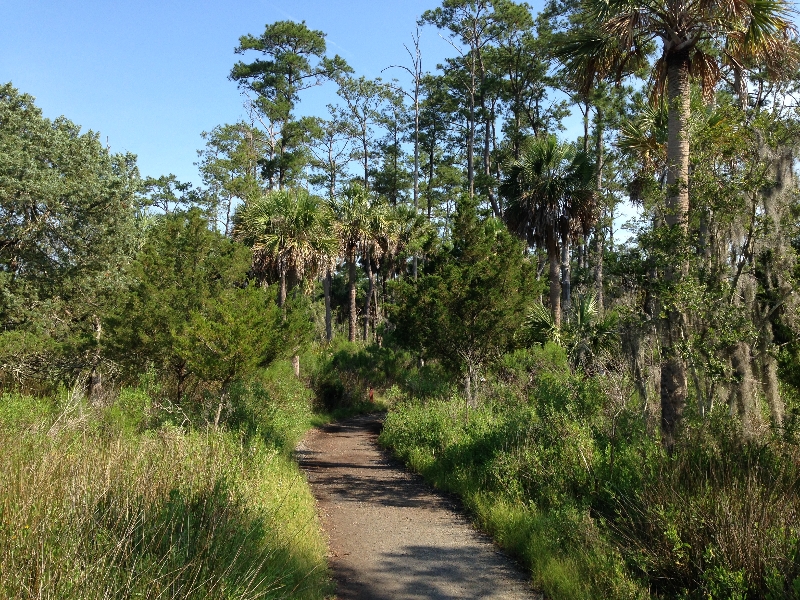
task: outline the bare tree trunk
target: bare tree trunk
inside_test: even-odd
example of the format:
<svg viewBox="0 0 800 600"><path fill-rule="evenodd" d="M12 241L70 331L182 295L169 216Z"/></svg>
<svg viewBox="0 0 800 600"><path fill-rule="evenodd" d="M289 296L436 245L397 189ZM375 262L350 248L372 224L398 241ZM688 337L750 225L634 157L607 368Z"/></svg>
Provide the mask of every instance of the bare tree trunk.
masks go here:
<svg viewBox="0 0 800 600"><path fill-rule="evenodd" d="M675 311L669 311L664 324L665 332L662 347L661 388L661 418L662 440L668 451L673 448L678 428L686 405L687 393L686 364L679 352L678 343L681 337L681 315Z"/></svg>
<svg viewBox="0 0 800 600"><path fill-rule="evenodd" d="M766 399L769 407L773 425L778 430L782 429L785 412L785 404L780 394L776 359L770 352L766 352L761 356L762 372L762 383Z"/></svg>
<svg viewBox="0 0 800 600"><path fill-rule="evenodd" d="M757 347L758 361L760 366L761 384L769 408L773 426L778 430L782 428L785 411L785 405L780 393L777 369L777 361L773 353L774 341L773 327L767 316L760 325L761 333Z"/></svg>
<svg viewBox="0 0 800 600"><path fill-rule="evenodd" d="M354 251L348 259L348 286L349 308L349 341L354 343L356 339L357 323L356 281L357 272Z"/></svg>
<svg viewBox="0 0 800 600"><path fill-rule="evenodd" d="M689 139L690 97L689 58L688 51L667 55L668 129L668 158L666 216L666 224L673 229L678 228L683 238L687 234L689 202L688 187L689 165ZM665 335L662 346L661 393L662 417L662 439L667 449L672 449L679 424L682 418L688 394L685 363L677 346L682 336L682 315L675 308L668 310L663 327ZM688 264L683 262L666 268L665 279L673 285L687 272Z"/></svg>
<svg viewBox="0 0 800 600"><path fill-rule="evenodd" d="M285 304L287 296L287 283L286 270L281 258L280 261L281 261L279 265L280 273L279 275L280 279L280 283L278 301L278 306L283 308Z"/></svg>
<svg viewBox="0 0 800 600"><path fill-rule="evenodd" d="M367 255L365 262L368 279L368 288L365 301L364 318L364 340L365 342L369 340L369 326L371 310L371 305L374 288L374 275L371 258Z"/></svg>
<svg viewBox="0 0 800 600"><path fill-rule="evenodd" d="M465 419L468 423L469 417L469 410L473 404L472 385L472 380L471 373L469 367L468 367L465 374Z"/></svg>
<svg viewBox="0 0 800 600"><path fill-rule="evenodd" d="M102 331L102 324L100 319L97 315L93 315L92 320L92 324L94 333L95 347L90 377L89 392L89 398L93 404L99 404L101 399L102 391L102 377L100 369L101 355L100 343Z"/></svg>
<svg viewBox="0 0 800 600"><path fill-rule="evenodd" d="M751 437L761 429L761 420L757 392L753 375L752 354L750 345L744 341L738 341L731 356L731 362L737 382L732 388L731 401L731 413L737 412L742 421L743 433L746 437Z"/></svg>
<svg viewBox="0 0 800 600"><path fill-rule="evenodd" d="M594 286L597 299L598 315L602 319L604 312L604 294L603 271L604 252L602 210L600 217L595 225L594 232ZM600 108L596 106L596 134L595 147L597 164L596 169L596 189L598 196L602 196L604 156L603 133L603 114Z"/></svg>
<svg viewBox="0 0 800 600"><path fill-rule="evenodd" d="M373 321L372 325L375 339L379 346L381 345L381 340L377 334L377 327L380 322L381 317L380 314L379 293L380 285L376 284L379 282L379 273L375 273L378 280L373 287Z"/></svg>
<svg viewBox="0 0 800 600"><path fill-rule="evenodd" d="M571 249L571 241L569 237L562 241L561 253L561 293L562 301L561 308L564 313L568 313L571 309L571 259L570 255Z"/></svg>
<svg viewBox="0 0 800 600"><path fill-rule="evenodd" d="M493 107L485 123L484 143L483 154L483 163L484 173L487 183L491 180L491 157L490 153L491 147L491 120L494 116L494 107ZM492 207L494 217L501 218L501 213L500 208L492 186L490 184L488 191L488 198Z"/></svg>
<svg viewBox="0 0 800 600"><path fill-rule="evenodd" d="M470 94L468 135L467 144L467 171L469 196L470 202L474 197L474 157L475 125L475 94L476 90L475 71L475 59L473 56L471 68L471 83Z"/></svg>
<svg viewBox="0 0 800 600"><path fill-rule="evenodd" d="M688 227L689 195L688 190L689 164L689 149L690 88L688 51L668 56L667 64L668 92L668 155L666 221L669 226L679 226L685 235Z"/></svg>
<svg viewBox="0 0 800 600"><path fill-rule="evenodd" d="M323 280L324 297L325 307L325 316L326 340L330 342L333 336L332 327L331 293L332 281L331 271L328 269Z"/></svg>
<svg viewBox="0 0 800 600"><path fill-rule="evenodd" d="M550 283L549 281L550 291L549 296L551 313L556 327L560 327L561 323L561 292L559 266L559 255L557 249L548 252Z"/></svg>
<svg viewBox="0 0 800 600"><path fill-rule="evenodd" d="M300 360L299 355L295 354L292 358L292 364L295 377L298 378L300 377Z"/></svg>

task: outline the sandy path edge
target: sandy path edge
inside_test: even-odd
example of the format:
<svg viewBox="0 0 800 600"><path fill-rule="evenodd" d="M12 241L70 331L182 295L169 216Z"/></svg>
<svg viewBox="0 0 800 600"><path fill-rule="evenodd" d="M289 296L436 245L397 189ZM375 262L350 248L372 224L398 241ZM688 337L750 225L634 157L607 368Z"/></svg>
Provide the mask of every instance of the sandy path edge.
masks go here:
<svg viewBox="0 0 800 600"><path fill-rule="evenodd" d="M417 476L409 473L376 444L383 414L360 416L308 431L295 452L317 501L319 515L330 542L329 561L337 587L337 596L340 600L361 599L542 598L531 589L526 576L482 534L472 527L452 499L434 491Z"/></svg>

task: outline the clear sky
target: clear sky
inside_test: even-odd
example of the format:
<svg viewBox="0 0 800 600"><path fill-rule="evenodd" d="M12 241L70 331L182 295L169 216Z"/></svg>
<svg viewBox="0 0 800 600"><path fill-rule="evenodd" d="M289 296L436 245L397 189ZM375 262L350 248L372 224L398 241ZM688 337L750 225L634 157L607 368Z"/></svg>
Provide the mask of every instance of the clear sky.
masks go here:
<svg viewBox="0 0 800 600"><path fill-rule="evenodd" d="M233 54L241 34L262 34L265 24L287 19L300 21L327 34L328 53L342 55L360 76L377 77L387 65L411 63L402 44L410 45L417 18L426 10L438 6L437 0L327 0L296 0L292 2L253 0L230 0L225 2L174 0L103 1L99 0L0 0L0 82L10 82L21 91L33 95L47 118L64 115L87 130L98 131L114 152L130 151L137 154L142 175L176 174L180 180L200 183L195 165L197 151L203 144L199 133L245 117L237 85L226 78L233 64L242 57ZM422 28L423 69L433 71L438 61L455 53L433 27ZM331 84L327 89L313 90L301 98L300 113L322 114L325 103L335 100L335 90ZM395 68L382 76L403 78L405 72Z"/></svg>

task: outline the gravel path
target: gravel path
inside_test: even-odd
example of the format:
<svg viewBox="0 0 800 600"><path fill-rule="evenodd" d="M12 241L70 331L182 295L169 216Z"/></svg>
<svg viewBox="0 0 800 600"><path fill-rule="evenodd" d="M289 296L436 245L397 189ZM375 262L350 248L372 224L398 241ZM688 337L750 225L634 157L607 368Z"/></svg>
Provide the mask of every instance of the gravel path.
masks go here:
<svg viewBox="0 0 800 600"><path fill-rule="evenodd" d="M310 431L297 448L298 458L316 497L323 526L330 539L330 564L338 586L337 596L340 600L488 598L497 599L542 598L532 591L525 577L512 562L498 551L487 537L475 531L460 513L454 502L433 491L418 477L408 473L376 445L381 425L381 415L366 415Z"/></svg>

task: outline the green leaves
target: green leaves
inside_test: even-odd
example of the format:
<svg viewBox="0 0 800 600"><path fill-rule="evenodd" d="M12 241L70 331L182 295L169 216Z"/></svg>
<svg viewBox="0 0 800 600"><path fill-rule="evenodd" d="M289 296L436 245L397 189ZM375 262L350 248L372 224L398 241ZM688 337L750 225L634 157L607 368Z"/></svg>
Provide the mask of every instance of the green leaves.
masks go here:
<svg viewBox="0 0 800 600"><path fill-rule="evenodd" d="M600 319L596 297L592 292L577 297L571 313L560 327L556 324L549 310L541 303L534 303L527 314L520 329L521 337L529 342L543 345L551 341L566 350L573 369L581 369L585 372L592 373L600 366L603 360L607 358L617 349L619 341L616 314L611 313Z"/></svg>
<svg viewBox="0 0 800 600"><path fill-rule="evenodd" d="M579 225L586 231L593 222L594 211L593 166L586 155L567 144L560 144L554 136L530 139L521 157L510 165L506 179L500 187L500 191L509 201L506 213L506 219L512 231L529 243L546 247L548 252L555 251L560 231L562 219L567 219L571 228Z"/></svg>
<svg viewBox="0 0 800 600"><path fill-rule="evenodd" d="M254 269L263 277L292 273L299 279L309 284L333 262L338 253L339 241L333 231L329 207L324 201L302 189L292 189L271 192L245 202L236 213L234 235L236 239L253 248L254 257Z"/></svg>
<svg viewBox="0 0 800 600"><path fill-rule="evenodd" d="M115 355L120 362L135 371L151 364L160 372L185 377L189 375L186 337L192 332L191 324L200 314L209 318L216 312L218 316L228 304L222 298L243 282L251 262L248 249L212 231L198 209L162 216L148 231L146 242L130 269L133 284L120 303L111 324Z"/></svg>
<svg viewBox="0 0 800 600"><path fill-rule="evenodd" d="M299 91L319 84L328 73L326 69L311 63L314 58L321 60L326 52L325 35L322 31L310 30L305 24L288 21L279 21L267 26L263 34L257 37L248 34L240 38L240 44L235 50L238 55L252 50L263 54L268 60L258 59L251 63L236 62L229 77L259 96L259 107L269 119L277 121L290 120L290 114L298 98Z"/></svg>
<svg viewBox="0 0 800 600"><path fill-rule="evenodd" d="M280 345L280 329L281 311L263 289L251 284L245 287L224 289L218 296L210 298L203 307L192 312L182 336L176 338L176 350L186 361L188 369L204 381L219 382L225 389L234 378L250 372L273 356Z"/></svg>
<svg viewBox="0 0 800 600"><path fill-rule="evenodd" d="M0 86L0 291L0 365L5 373L16 373L24 380L30 377L55 378L76 374L90 362L95 340L91 330L96 316L103 316L125 282L123 267L135 244L134 211L139 180L133 155L111 155L93 132L81 134L79 127L62 117L53 121L43 118L33 99L7 84Z"/></svg>

